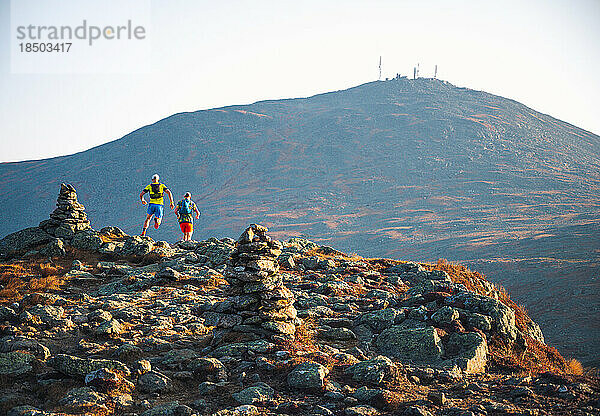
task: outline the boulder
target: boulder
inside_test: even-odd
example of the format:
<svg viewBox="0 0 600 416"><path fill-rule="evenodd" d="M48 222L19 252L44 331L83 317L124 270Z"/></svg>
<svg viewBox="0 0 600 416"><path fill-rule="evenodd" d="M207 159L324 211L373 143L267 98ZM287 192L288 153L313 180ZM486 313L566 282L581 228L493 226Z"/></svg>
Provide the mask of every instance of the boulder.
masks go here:
<svg viewBox="0 0 600 416"><path fill-rule="evenodd" d="M64 354L57 354L48 360L48 364L56 370L68 376L82 379L88 374L95 370L102 368L105 368L121 372L125 376L129 376L131 373L130 369L120 361L103 359L81 358Z"/></svg>
<svg viewBox="0 0 600 416"><path fill-rule="evenodd" d="M492 330L499 334L504 339L513 342L517 336L517 331L515 319L515 314L513 310L496 299L467 291L463 291L446 299L446 303L450 305L457 305L469 311L478 313L489 316L492 321Z"/></svg>
<svg viewBox="0 0 600 416"><path fill-rule="evenodd" d="M14 309L11 308L3 305L0 305L0 321L16 321L18 317L18 316Z"/></svg>
<svg viewBox="0 0 600 416"><path fill-rule="evenodd" d="M419 328L404 328L397 325L383 331L376 339L376 344L380 352L386 355L400 359L417 363L432 363L440 360L443 354L443 346L435 328L431 327Z"/></svg>
<svg viewBox="0 0 600 416"><path fill-rule="evenodd" d="M125 256L142 257L148 254L153 250L154 246L154 242L150 237L134 236L126 236L124 244L119 253L121 255Z"/></svg>
<svg viewBox="0 0 600 416"><path fill-rule="evenodd" d="M0 375L15 377L28 373L32 371L32 363L35 359L35 357L29 353L16 351L5 353L0 353Z"/></svg>
<svg viewBox="0 0 600 416"><path fill-rule="evenodd" d="M152 393L161 392L165 391L169 389L171 385L171 380L167 377L162 374L155 371L150 371L143 374L139 377L137 382L137 386L141 392L148 393Z"/></svg>
<svg viewBox="0 0 600 416"><path fill-rule="evenodd" d="M305 362L295 367L287 376L287 382L290 387L298 389L321 389L324 385L324 380L330 371L322 365L315 362Z"/></svg>
<svg viewBox="0 0 600 416"><path fill-rule="evenodd" d="M354 364L345 369L345 373L351 376L354 381L361 383L369 383L377 385L382 383L384 381L388 381L395 375L396 368L392 361L388 357L382 356L377 356L377 357Z"/></svg>
<svg viewBox="0 0 600 416"><path fill-rule="evenodd" d="M379 411L373 407L369 405L359 405L347 408L346 408L344 412L345 416L372 416L379 415Z"/></svg>
<svg viewBox="0 0 600 416"><path fill-rule="evenodd" d="M117 239L124 238L127 234L119 228L114 226L108 226L101 229L99 234L108 238Z"/></svg>
<svg viewBox="0 0 600 416"><path fill-rule="evenodd" d="M38 227L30 227L8 235L0 240L0 258L5 258L10 257L18 253L32 249L52 241L53 237Z"/></svg>
<svg viewBox="0 0 600 416"><path fill-rule="evenodd" d="M285 250L294 253L298 253L303 254L315 249L319 247L317 244L309 240L301 238L294 238L289 239L285 244Z"/></svg>
<svg viewBox="0 0 600 416"><path fill-rule="evenodd" d="M381 389L369 388L365 386L361 386L353 393L352 397L356 398L359 402L361 402L365 403L369 402L381 392Z"/></svg>
<svg viewBox="0 0 600 416"><path fill-rule="evenodd" d="M98 391L105 393L116 391L123 393L133 391L134 384L123 378L123 376L116 371L104 368L100 368L100 369L93 371L85 376L85 384L92 387Z"/></svg>
<svg viewBox="0 0 600 416"><path fill-rule="evenodd" d="M52 326L59 324L63 317L64 313L64 309L59 306L45 305L35 305L28 310L29 313L38 319L45 324Z"/></svg>
<svg viewBox="0 0 600 416"><path fill-rule="evenodd" d="M358 318L357 323L366 325L374 332L378 333L400 322L404 317L403 311L391 308L387 308L376 311L364 313Z"/></svg>
<svg viewBox="0 0 600 416"><path fill-rule="evenodd" d="M123 325L119 321L115 319L111 319L111 320L104 322L96 327L95 333L99 335L105 335L111 337L117 336L121 334L125 331Z"/></svg>
<svg viewBox="0 0 600 416"><path fill-rule="evenodd" d="M348 328L340 327L334 327L324 326L319 330L318 337L326 339L336 341L344 341L353 340L357 338L355 333Z"/></svg>
<svg viewBox="0 0 600 416"><path fill-rule="evenodd" d="M47 360L50 356L50 352L48 348L37 341L33 339L17 336L5 336L0 341L0 352L26 351L42 361Z"/></svg>
<svg viewBox="0 0 600 416"><path fill-rule="evenodd" d="M239 404L246 405L258 403L263 403L268 400L273 398L274 393L274 389L269 386L268 384L260 382L253 385L240 391L240 392L232 394L232 396Z"/></svg>
<svg viewBox="0 0 600 416"><path fill-rule="evenodd" d="M92 251L96 251L103 245L103 241L99 233L94 230L90 229L88 230L76 232L71 241L71 245L76 248L84 250Z"/></svg>
<svg viewBox="0 0 600 416"><path fill-rule="evenodd" d="M40 252L41 255L49 257L62 257L66 255L65 245L62 239L58 238L54 238L54 239L41 249Z"/></svg>
<svg viewBox="0 0 600 416"><path fill-rule="evenodd" d="M109 411L106 405L108 399L103 394L99 393L88 387L72 388L64 397L59 400L59 404L72 411L79 413L84 412L86 413L97 414Z"/></svg>
<svg viewBox="0 0 600 416"><path fill-rule="evenodd" d="M489 332L492 328L492 321L489 316L480 314L475 312L468 311L463 309L459 309L460 319L464 326L469 329L478 329L485 332Z"/></svg>
<svg viewBox="0 0 600 416"><path fill-rule="evenodd" d="M193 410L188 406L179 404L179 402L175 401L161 404L151 408L143 412L140 416L189 416L193 414Z"/></svg>
<svg viewBox="0 0 600 416"><path fill-rule="evenodd" d="M446 353L451 357L451 362L467 373L479 373L484 372L487 360L488 347L485 339L481 334L474 332L468 333L453 333L449 335L446 344Z"/></svg>
<svg viewBox="0 0 600 416"><path fill-rule="evenodd" d="M448 306L444 306L438 310L430 317L434 322L438 324L450 324L459 319L460 315L458 310L452 307Z"/></svg>
<svg viewBox="0 0 600 416"><path fill-rule="evenodd" d="M220 240L215 238L210 238L207 240L198 242L195 247L195 253L200 256L205 256L207 260L206 264L210 267L216 267L225 264L235 248L235 241L231 239L225 238Z"/></svg>
<svg viewBox="0 0 600 416"><path fill-rule="evenodd" d="M227 370L223 363L215 358L204 357L200 358L196 358L189 363L188 367L200 381L222 382L227 381Z"/></svg>

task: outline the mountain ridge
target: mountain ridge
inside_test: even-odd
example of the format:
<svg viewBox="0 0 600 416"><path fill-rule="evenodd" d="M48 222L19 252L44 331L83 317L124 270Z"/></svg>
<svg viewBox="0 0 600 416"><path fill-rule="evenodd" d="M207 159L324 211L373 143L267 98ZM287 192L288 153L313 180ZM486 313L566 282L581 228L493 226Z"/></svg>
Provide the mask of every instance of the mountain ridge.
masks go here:
<svg viewBox="0 0 600 416"><path fill-rule="evenodd" d="M153 126L170 118L183 115L196 114L206 111L217 110L224 110L230 108L235 108L260 104L266 104L283 101L304 100L324 95L333 94L368 85L381 82L389 82L389 80L378 80L376 81L369 81L353 87L319 93L307 96L276 99L265 99L246 104L236 104L217 107L213 107L199 110L185 111L178 112L144 125L121 137L77 152L45 158L37 158L12 161L0 162L0 165L9 164L15 164L44 161L49 161L76 155L90 151L126 138L128 136L145 128ZM513 103L544 116L550 117L570 127L580 130L585 133L597 135L589 130L584 129L576 125L535 109L514 99L508 98L498 94L489 93L484 90L473 89L468 87L459 87L447 81L436 78L427 78L423 77L417 79L436 81L449 85L457 89L481 93L499 98Z"/></svg>

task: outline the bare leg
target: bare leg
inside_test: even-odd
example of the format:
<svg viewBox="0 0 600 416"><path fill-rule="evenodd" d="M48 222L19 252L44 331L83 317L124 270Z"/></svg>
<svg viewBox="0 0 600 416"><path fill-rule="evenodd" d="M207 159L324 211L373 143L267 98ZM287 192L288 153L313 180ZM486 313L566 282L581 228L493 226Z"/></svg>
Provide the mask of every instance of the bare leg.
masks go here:
<svg viewBox="0 0 600 416"><path fill-rule="evenodd" d="M148 228L150 221L153 215L152 214L148 214L145 220L143 225L142 236L145 236L147 228Z"/></svg>
<svg viewBox="0 0 600 416"><path fill-rule="evenodd" d="M158 229L161 223L162 219L163 218L155 218L157 217L154 218L155 222L154 228L157 229Z"/></svg>

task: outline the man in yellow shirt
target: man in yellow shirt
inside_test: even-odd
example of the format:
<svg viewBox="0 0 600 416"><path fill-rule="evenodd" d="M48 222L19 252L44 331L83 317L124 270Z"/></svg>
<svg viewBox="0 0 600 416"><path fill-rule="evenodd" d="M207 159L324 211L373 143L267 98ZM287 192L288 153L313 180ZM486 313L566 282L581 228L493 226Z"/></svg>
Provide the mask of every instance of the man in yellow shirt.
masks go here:
<svg viewBox="0 0 600 416"><path fill-rule="evenodd" d="M142 205L146 205L147 203L143 196L148 192L150 197L150 202L148 206L146 219L144 223L141 235L145 237L146 231L153 216L155 221L154 228L158 229L161 223L163 214L163 202L164 204L163 196L165 192L168 196L170 201L170 207L172 211L174 207L172 192L163 184L159 182L159 175L155 174L152 178L152 183L145 187L140 194L140 198Z"/></svg>

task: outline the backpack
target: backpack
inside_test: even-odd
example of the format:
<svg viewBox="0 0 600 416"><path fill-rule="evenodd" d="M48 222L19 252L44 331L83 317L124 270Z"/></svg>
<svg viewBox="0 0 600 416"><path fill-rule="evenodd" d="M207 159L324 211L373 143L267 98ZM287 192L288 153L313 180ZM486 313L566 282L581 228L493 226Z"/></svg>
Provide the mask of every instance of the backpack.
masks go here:
<svg viewBox="0 0 600 416"><path fill-rule="evenodd" d="M185 215L193 214L192 213L192 202L186 199L185 199L181 201L181 205L179 209L179 213Z"/></svg>
<svg viewBox="0 0 600 416"><path fill-rule="evenodd" d="M157 183L151 183L150 186L151 187L150 196L151 199L158 199L163 197L163 192L161 192L161 185L163 184Z"/></svg>

